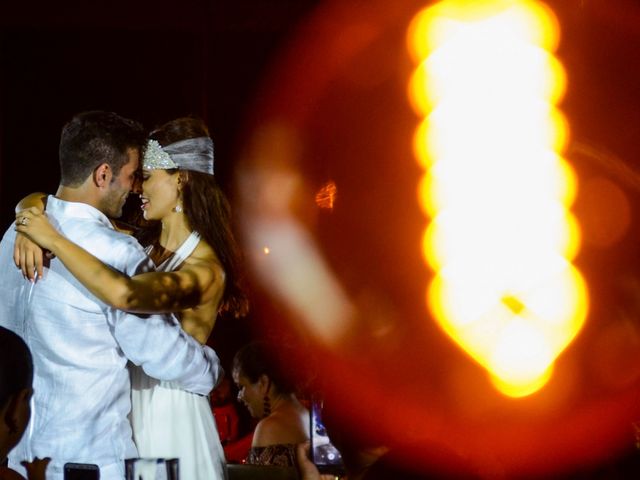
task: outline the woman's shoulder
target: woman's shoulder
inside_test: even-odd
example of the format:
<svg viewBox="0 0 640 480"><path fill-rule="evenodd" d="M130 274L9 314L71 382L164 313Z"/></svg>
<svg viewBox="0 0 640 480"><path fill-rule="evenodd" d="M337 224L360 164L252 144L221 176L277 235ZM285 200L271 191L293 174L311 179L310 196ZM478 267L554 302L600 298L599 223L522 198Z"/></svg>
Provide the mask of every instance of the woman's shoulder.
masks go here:
<svg viewBox="0 0 640 480"><path fill-rule="evenodd" d="M287 411L283 412L275 412L268 417L261 420L256 427L254 435L254 445L261 446L276 444L295 444L303 442L308 439L307 429L304 420L294 411Z"/></svg>
<svg viewBox="0 0 640 480"><path fill-rule="evenodd" d="M205 265L209 267L213 267L222 268L219 260L214 250L204 239L200 239L196 247L186 260L185 265Z"/></svg>

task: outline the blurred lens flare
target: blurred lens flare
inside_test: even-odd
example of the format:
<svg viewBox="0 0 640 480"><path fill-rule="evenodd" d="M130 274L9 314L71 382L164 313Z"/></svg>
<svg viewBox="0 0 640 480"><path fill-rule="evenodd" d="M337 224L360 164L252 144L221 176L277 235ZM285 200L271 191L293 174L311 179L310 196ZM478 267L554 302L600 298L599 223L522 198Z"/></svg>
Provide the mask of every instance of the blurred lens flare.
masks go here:
<svg viewBox="0 0 640 480"><path fill-rule="evenodd" d="M567 146L569 131L567 119L555 106L567 90L565 70L552 53L557 47L559 27L551 11L538 2L515 1L443 2L419 12L410 25L408 35L410 54L418 66L409 81L408 96L413 109L424 118L413 137L413 149L419 164L426 172L418 186L419 204L431 221L423 235L422 252L426 262L436 274L429 288L428 305L440 326L454 341L489 371L492 383L502 393L511 397L528 396L543 387L550 377L554 361L580 330L586 316L586 287L579 272L569 262L577 255L581 229L569 209L575 197L576 181L570 165L559 156Z"/></svg>
<svg viewBox="0 0 640 480"><path fill-rule="evenodd" d="M409 84L409 95L412 107L420 115L426 115L434 106L447 98L453 98L461 102L489 102L494 109L498 100L511 107L514 101L517 106L531 98L543 98L551 104L559 103L566 90L566 74L560 62L548 52L538 46L526 44L513 44L511 49L503 45L506 40L502 31L496 38L491 38L490 31L481 31L467 39L458 39L458 43L451 45L446 44L432 53L421 62L412 75Z"/></svg>
<svg viewBox="0 0 640 480"><path fill-rule="evenodd" d="M532 1L506 0L448 0L426 8L415 15L408 29L407 40L408 49L413 61L417 63L428 56L428 53L440 48L444 44L455 40L456 36L467 34L470 24L477 31L487 30L496 31L501 30L511 36L515 35L531 44L538 45L548 51L553 52L558 48L560 28L556 18L548 6L540 2Z"/></svg>
<svg viewBox="0 0 640 480"><path fill-rule="evenodd" d="M399 463L438 478L439 467L459 478L469 478L467 467L482 478L547 478L619 466L634 442L630 423L638 419L640 281L634 244L640 176L633 168L633 99L627 95L636 68L627 61L640 39L640 29L632 21L640 12L627 1L553 3L567 39L554 57L559 36L554 15L537 2L442 2L411 23L414 14L433 2L323 1L282 50L262 84L240 144L238 179L239 206L253 298L253 316L246 328L268 337L276 349L283 341L296 346L312 367L347 436L390 446ZM495 54L469 49L489 60L465 66L460 59L449 65L436 52L465 50L446 46L451 37L459 43L472 34L450 35L481 20L489 30L488 16L510 8L518 10L520 26L534 15L528 31L500 24L520 37L485 43L486 48L507 48ZM412 48L413 65L406 52L407 26L427 32L436 23L441 31ZM331 210L319 206L332 195L316 196L330 179L341 189ZM511 71L497 60L517 58L516 49L532 63L512 62L529 74ZM478 72L471 85L442 76L450 72ZM459 452L459 457L435 460L441 450ZM598 15L609 9L621 14L615 21ZM406 100L412 84L418 101ZM453 12L448 20L438 13Z"/></svg>

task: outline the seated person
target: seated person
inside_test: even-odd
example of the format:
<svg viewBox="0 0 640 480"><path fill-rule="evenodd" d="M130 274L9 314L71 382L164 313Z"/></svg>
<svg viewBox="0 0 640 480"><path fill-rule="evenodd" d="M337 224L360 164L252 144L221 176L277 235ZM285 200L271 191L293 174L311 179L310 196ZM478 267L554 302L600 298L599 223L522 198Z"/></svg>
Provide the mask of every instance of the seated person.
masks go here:
<svg viewBox="0 0 640 480"><path fill-rule="evenodd" d="M240 349L234 357L232 370L233 378L239 390L238 398L247 408L251 416L259 420L256 426L250 451L245 463L262 465L296 466L296 445L309 440L309 412L296 397L292 383L283 375L279 368L282 363L275 362L264 342L253 342ZM278 350L281 357L284 348L279 345Z"/></svg>
<svg viewBox="0 0 640 480"><path fill-rule="evenodd" d="M249 433L241 434L241 420L232 389L231 381L228 377L224 377L219 385L211 392L210 399L218 431L227 463L243 463L246 459L251 445L253 433L253 425Z"/></svg>
<svg viewBox="0 0 640 480"><path fill-rule="evenodd" d="M33 365L31 354L27 346L19 336L4 327L0 327L0 382L0 480L23 480L21 475L5 466L8 453L20 440L27 426L31 415L30 402L32 393ZM30 480L44 479L44 472L50 459L37 460L25 465Z"/></svg>
<svg viewBox="0 0 640 480"><path fill-rule="evenodd" d="M224 377L210 395L210 403L214 416L221 442L223 446L231 442L236 441L239 437L239 417L236 404L233 400L233 393L230 378Z"/></svg>

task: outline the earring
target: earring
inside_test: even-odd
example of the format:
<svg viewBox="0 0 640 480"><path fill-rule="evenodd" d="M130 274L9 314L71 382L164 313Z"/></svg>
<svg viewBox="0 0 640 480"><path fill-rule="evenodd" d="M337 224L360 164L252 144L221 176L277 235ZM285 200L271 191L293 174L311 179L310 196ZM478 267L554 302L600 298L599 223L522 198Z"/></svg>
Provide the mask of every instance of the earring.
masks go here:
<svg viewBox="0 0 640 480"><path fill-rule="evenodd" d="M182 204L178 204L174 207L173 211L177 213L181 213L183 210L183 209L181 205Z"/></svg>
<svg viewBox="0 0 640 480"><path fill-rule="evenodd" d="M268 417L271 413L271 405L270 400L267 394L264 395L263 404L263 418Z"/></svg>

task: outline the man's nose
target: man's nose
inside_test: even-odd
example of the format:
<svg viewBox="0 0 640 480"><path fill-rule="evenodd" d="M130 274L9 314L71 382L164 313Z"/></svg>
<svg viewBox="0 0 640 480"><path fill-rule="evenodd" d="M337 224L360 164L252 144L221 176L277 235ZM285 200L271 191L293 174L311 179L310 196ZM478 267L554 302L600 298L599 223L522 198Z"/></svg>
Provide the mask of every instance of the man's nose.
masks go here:
<svg viewBox="0 0 640 480"><path fill-rule="evenodd" d="M131 189L131 193L137 194L141 194L142 192L142 179L137 177L133 180L133 181Z"/></svg>

